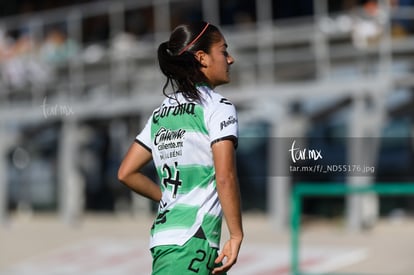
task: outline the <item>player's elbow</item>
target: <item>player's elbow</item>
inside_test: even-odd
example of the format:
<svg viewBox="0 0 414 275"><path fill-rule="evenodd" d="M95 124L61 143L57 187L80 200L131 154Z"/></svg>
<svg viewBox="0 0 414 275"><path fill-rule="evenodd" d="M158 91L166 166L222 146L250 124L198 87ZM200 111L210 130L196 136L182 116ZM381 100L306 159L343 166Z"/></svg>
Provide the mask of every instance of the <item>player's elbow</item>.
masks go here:
<svg viewBox="0 0 414 275"><path fill-rule="evenodd" d="M125 183L126 183L128 178L130 175L130 171L122 164L121 164L118 170L117 177L120 182Z"/></svg>
<svg viewBox="0 0 414 275"><path fill-rule="evenodd" d="M237 184L237 177L234 175L230 173L229 174L223 175L216 175L216 185L220 187L227 187L232 186L236 184Z"/></svg>

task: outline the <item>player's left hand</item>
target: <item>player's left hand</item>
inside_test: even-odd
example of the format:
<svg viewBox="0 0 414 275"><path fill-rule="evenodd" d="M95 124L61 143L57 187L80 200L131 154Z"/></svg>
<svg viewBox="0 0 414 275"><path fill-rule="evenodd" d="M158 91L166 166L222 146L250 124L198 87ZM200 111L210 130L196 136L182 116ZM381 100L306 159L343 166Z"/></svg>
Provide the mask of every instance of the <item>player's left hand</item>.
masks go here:
<svg viewBox="0 0 414 275"><path fill-rule="evenodd" d="M226 258L226 261L222 266L214 268L212 274L219 274L225 272L227 272L237 261L237 259L239 252L241 244L241 240L230 238L225 244L221 252L217 258L216 257L215 263L217 264L221 262Z"/></svg>

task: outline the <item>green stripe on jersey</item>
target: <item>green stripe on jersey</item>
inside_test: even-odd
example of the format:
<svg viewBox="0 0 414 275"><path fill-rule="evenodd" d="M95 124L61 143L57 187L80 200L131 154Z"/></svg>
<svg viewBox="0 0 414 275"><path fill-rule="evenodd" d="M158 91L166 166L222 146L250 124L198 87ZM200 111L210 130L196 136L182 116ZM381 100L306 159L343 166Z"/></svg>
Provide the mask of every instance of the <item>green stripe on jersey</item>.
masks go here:
<svg viewBox="0 0 414 275"><path fill-rule="evenodd" d="M183 229L190 228L195 223L196 217L199 207L197 206L193 206L178 204L172 208L168 210L165 215L165 221L159 222L156 221L153 229L152 230L152 234L162 231L174 229Z"/></svg>
<svg viewBox="0 0 414 275"><path fill-rule="evenodd" d="M222 219L221 216L216 216L208 214L206 214L202 222L202 226L203 230L205 233L208 240L214 243L218 244L220 240L221 234Z"/></svg>

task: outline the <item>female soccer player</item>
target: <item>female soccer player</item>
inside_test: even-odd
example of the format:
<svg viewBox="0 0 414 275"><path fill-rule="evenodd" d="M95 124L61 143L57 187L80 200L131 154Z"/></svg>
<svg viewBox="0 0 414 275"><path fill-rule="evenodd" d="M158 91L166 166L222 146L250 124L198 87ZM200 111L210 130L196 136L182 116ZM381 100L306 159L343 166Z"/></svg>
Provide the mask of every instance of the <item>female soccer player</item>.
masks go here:
<svg viewBox="0 0 414 275"><path fill-rule="evenodd" d="M230 82L229 69L234 62L233 57L228 53L226 41L217 27L205 22L177 26L172 32L169 40L159 45L158 56L160 69L167 79L163 89L165 99L158 108L154 110L144 128L137 136L126 155L119 169L118 176L120 181L136 192L159 203L158 214L151 229L150 247L153 259L152 274L221 274L226 272L236 263L243 237L239 188L235 164L235 149L237 145L238 131L237 112L231 102L214 91L215 86ZM159 186L140 172L141 168L153 159L160 181ZM218 254L221 232L221 223L223 213L229 232L229 239Z"/></svg>

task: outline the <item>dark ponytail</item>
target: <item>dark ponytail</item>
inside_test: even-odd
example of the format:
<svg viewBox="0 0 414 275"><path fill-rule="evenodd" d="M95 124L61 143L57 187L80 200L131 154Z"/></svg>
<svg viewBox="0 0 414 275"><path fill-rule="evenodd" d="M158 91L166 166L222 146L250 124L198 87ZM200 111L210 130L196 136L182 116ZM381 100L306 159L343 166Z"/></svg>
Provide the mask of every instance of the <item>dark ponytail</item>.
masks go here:
<svg viewBox="0 0 414 275"><path fill-rule="evenodd" d="M158 59L160 68L162 72L167 78L163 90L164 95L171 97L167 90L170 85L173 93L180 92L189 100L196 101L200 101L200 94L195 85L202 83L208 83L207 79L200 69L202 65L195 57L193 53L199 50L209 53L212 44L219 41L221 35L218 29L214 26L204 22L201 22L188 25L181 25L175 28L172 33L169 40L160 44L158 48Z"/></svg>

